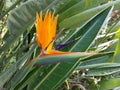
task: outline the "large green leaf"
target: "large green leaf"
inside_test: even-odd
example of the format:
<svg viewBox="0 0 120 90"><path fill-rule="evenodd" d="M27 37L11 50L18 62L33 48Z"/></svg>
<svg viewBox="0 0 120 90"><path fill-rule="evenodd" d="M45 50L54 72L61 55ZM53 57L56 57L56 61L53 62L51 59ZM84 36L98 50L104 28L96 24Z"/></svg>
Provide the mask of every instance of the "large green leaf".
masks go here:
<svg viewBox="0 0 120 90"><path fill-rule="evenodd" d="M49 71L49 73L45 76L44 77L42 80L39 84L37 83L36 82L35 90L44 89L48 88L49 89L56 89L59 85L63 83L63 82L73 71L79 64L79 59L73 61L72 62L64 63L63 63L55 65L53 69ZM88 30L78 42L72 47L71 51L77 51L79 50L83 51L84 51L88 49L91 44L94 40L99 31L103 24L108 14L111 9L111 7L110 7L106 9L99 14L88 22L84 27L85 29L89 29ZM83 49L83 50L82 49L83 46L86 46ZM32 84L31 85L30 83L31 87L33 87ZM83 43L85 44L82 44Z"/></svg>
<svg viewBox="0 0 120 90"><path fill-rule="evenodd" d="M22 5L20 6L22 7L19 7L12 11L8 17L7 22L8 27L9 31L10 34L6 33L8 34L7 37L6 39L5 37L5 43L0 49L0 53L2 53L9 49L9 48L15 41L27 28L29 26L33 23L34 18L35 14L35 11L39 10L38 9L38 8L35 9L36 5L37 7L41 5L39 4L41 3L35 3L34 5L34 1L30 1ZM35 8L30 8L29 7L33 7ZM30 9L28 11L28 8Z"/></svg>
<svg viewBox="0 0 120 90"><path fill-rule="evenodd" d="M61 7L63 8L59 11L60 13L60 20L64 20L65 18L69 18L69 17L79 13L83 13L82 12L91 8L96 7L105 1L109 1L107 0L95 0L97 1L89 0L71 0L70 2L65 5L63 6L65 7Z"/></svg>
<svg viewBox="0 0 120 90"><path fill-rule="evenodd" d="M68 18L66 18L60 23L60 27L69 28L74 28L84 24L84 23L94 15L99 12L99 11L104 9L105 8L109 6L111 6L115 4L116 5L120 4L120 1L118 1L120 0L108 3L98 6L95 8L91 8L86 10L82 12L80 12ZM72 8L74 9L70 11L67 13L69 16L69 12L71 12L76 9ZM79 7L85 4L81 3L81 5ZM66 13L65 16L67 16ZM83 2L85 3L84 0Z"/></svg>
<svg viewBox="0 0 120 90"><path fill-rule="evenodd" d="M60 54L56 55L49 55L44 57L44 56L39 58L36 62L35 65L39 65L37 66L41 65L54 64L61 62L66 62L73 61L75 59L79 59L80 57L80 59L93 55L98 54L96 53L83 53L85 52L81 53L83 52L79 53L80 52L76 53L72 53L64 54L58 55Z"/></svg>

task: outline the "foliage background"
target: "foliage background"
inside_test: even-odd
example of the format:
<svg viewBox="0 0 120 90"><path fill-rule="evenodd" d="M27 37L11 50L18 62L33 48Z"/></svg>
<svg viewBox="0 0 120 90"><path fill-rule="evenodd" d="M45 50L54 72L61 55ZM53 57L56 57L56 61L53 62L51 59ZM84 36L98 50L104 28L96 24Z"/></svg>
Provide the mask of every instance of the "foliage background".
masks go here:
<svg viewBox="0 0 120 90"><path fill-rule="evenodd" d="M119 46L120 46L119 26L120 24L119 20L120 12L119 10L120 0L61 0L1 0L0 3L0 89L13 90L47 90L54 90L58 89L63 90L63 89L94 90L99 90L114 89L119 88L120 84L119 72L120 72L119 56L120 50ZM96 55L74 54L67 55L63 55L49 56L41 58L38 57L40 50L36 44L35 35L35 16L36 12L40 12L42 10L44 14L48 9L53 12L59 15L59 19L57 31L58 33L61 29L65 28L65 29L57 40L56 40L54 48L58 49L57 45L65 43L70 41L74 41L72 43L60 49L60 50L64 51L81 52L92 52L99 53ZM32 59L36 60L30 65L28 65L27 62ZM39 65L38 67L32 65L35 64ZM52 64L57 62L61 62L62 63ZM42 64L48 64L46 65L41 65Z"/></svg>

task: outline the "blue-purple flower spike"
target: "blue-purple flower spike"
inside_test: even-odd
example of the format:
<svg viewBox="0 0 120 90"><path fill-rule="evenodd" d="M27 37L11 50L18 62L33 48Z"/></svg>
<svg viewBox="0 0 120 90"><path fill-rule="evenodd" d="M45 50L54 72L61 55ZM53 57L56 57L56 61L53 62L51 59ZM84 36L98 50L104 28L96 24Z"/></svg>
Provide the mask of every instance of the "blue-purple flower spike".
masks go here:
<svg viewBox="0 0 120 90"><path fill-rule="evenodd" d="M58 50L62 48L71 44L77 40L81 38L79 37L77 38L76 38L73 40L71 40L61 44L61 43L56 45Z"/></svg>

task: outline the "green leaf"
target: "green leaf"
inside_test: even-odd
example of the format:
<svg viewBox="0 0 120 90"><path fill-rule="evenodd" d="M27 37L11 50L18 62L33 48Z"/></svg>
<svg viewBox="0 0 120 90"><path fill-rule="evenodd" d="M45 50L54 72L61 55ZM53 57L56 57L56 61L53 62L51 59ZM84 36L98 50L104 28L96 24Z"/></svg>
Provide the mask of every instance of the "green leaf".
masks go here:
<svg viewBox="0 0 120 90"><path fill-rule="evenodd" d="M36 2L36 4L34 1L30 1L26 3L17 8L16 8L12 11L8 17L7 22L7 24L9 31L10 34L8 36L5 41L5 43L0 49L0 53L2 53L9 49L9 48L18 38L27 28L29 26L34 22L35 14L38 9L37 7L40 6L40 3Z"/></svg>
<svg viewBox="0 0 120 90"><path fill-rule="evenodd" d="M81 13L86 10L88 10L94 7L94 8L101 4L102 2L107 1L109 0L95 0L97 1L89 0L72 0L66 5L64 5L64 6L60 11L62 11L62 13L60 12L60 20L64 20L66 18L70 18L68 17L73 16L79 13Z"/></svg>
<svg viewBox="0 0 120 90"><path fill-rule="evenodd" d="M76 44L70 49L73 51L84 51L89 49L92 44L92 41L93 43L97 35L100 31L100 29L104 23L105 19L105 17L106 19L109 12L106 12L109 10L107 9L105 10L99 14L97 15L95 16L97 17L92 18L83 28L82 27L80 31L86 30L84 31L86 31L82 37L76 42L78 43L74 43ZM104 22L101 22L102 21Z"/></svg>
<svg viewBox="0 0 120 90"><path fill-rule="evenodd" d="M98 53L86 53L82 52L84 53L80 52L82 53L78 52L79 53L75 52L77 53L70 53L66 54L68 53L64 54L60 54L56 55L58 54L54 55L50 55L41 57L36 61L35 65L40 66L38 65L42 66L40 65L54 64L62 62L67 62L74 61L76 59L81 59L94 55Z"/></svg>
<svg viewBox="0 0 120 90"><path fill-rule="evenodd" d="M98 13L100 11L104 9L109 6L113 6L111 5L115 4L113 5L120 4L120 1L118 1L120 0L116 1L105 4L98 6L95 8L88 9L83 12L79 12L79 13L72 16L63 20L60 24L60 28L64 28L62 27L67 28L74 28L78 27L82 25L87 21L89 20L87 19L89 19L94 15ZM85 4L81 3L82 4L78 7L82 6L85 7L83 5ZM67 14L69 15L69 11ZM74 8L73 10L75 10ZM71 10L70 12L72 12Z"/></svg>
<svg viewBox="0 0 120 90"><path fill-rule="evenodd" d="M77 69L90 69L90 68L96 68L96 67L100 67L101 66L101 67L108 64L109 65L108 63L109 63L109 60L112 58L114 53L113 52L101 53L101 54L95 55L89 58L86 58L77 68ZM87 59L87 60L86 59ZM111 64L111 63L110 64Z"/></svg>
<svg viewBox="0 0 120 90"><path fill-rule="evenodd" d="M2 11L5 3L5 0L1 0L0 3L0 15Z"/></svg>
<svg viewBox="0 0 120 90"><path fill-rule="evenodd" d="M67 0L67 2L66 2L62 5L61 6L58 11L58 13L62 13L66 12L66 10L70 8L77 3L78 3L82 0Z"/></svg>
<svg viewBox="0 0 120 90"><path fill-rule="evenodd" d="M96 88L95 86L91 86L91 90L98 90L96 89L101 90L110 90L120 86L120 78L112 78L108 80L102 80L98 83L99 87ZM118 90L120 89L115 89Z"/></svg>
<svg viewBox="0 0 120 90"><path fill-rule="evenodd" d="M18 89L16 90L21 90L26 86L29 84L35 81L37 82L38 77L40 80L41 77L40 76L41 72L44 72L44 68L43 70L42 67L34 67L27 75L15 88L15 90ZM34 88L33 86L32 88ZM35 83L33 83L33 84L34 84Z"/></svg>
<svg viewBox="0 0 120 90"><path fill-rule="evenodd" d="M0 88L3 87L4 84L8 81L9 81L13 74L14 72L15 74L17 67L15 63L14 65L13 65L9 68L8 68L0 73Z"/></svg>
<svg viewBox="0 0 120 90"><path fill-rule="evenodd" d="M116 46L115 53L113 58L113 62L120 62L120 32L120 28L116 31L118 31L116 35L116 37L118 37L119 38L118 42Z"/></svg>
<svg viewBox="0 0 120 90"><path fill-rule="evenodd" d="M98 67L90 69L87 73L87 76L101 76L110 75L116 73L116 72L120 72L120 64L112 63L111 62L111 67L109 64L108 66L106 65L107 66Z"/></svg>

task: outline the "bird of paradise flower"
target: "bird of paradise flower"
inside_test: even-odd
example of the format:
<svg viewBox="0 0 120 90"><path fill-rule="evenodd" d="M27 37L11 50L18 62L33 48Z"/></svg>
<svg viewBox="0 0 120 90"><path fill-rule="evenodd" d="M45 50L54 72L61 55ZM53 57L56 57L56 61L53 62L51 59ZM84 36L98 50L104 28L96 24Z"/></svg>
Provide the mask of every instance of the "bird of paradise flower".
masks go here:
<svg viewBox="0 0 120 90"><path fill-rule="evenodd" d="M71 56L71 54L75 56L79 57L81 53L83 56L89 55L92 56L90 55L95 55L96 53L80 52L65 52L53 49L53 46L54 42L61 32L56 35L56 30L58 18L58 15L55 16L55 13L49 13L51 12L47 11L44 18L43 20L42 14L42 10L40 13L40 16L37 12L36 17L36 40L38 45L41 49L41 53L40 54L41 58L45 57L46 56L55 55L59 55L57 56L62 55L60 56L65 55ZM60 60L57 61L56 59L55 63L59 62L63 62L63 60L60 61ZM43 63L41 60L41 64ZM30 60L29 65L31 62Z"/></svg>
<svg viewBox="0 0 120 90"><path fill-rule="evenodd" d="M44 18L43 20L42 14L42 10L40 13L40 17L37 12L36 17L36 38L38 45L41 49L41 55L57 54L65 54L74 53L72 52L65 52L57 50L54 50L53 47L54 42L57 36L56 35L56 28L58 19L58 15L55 16L55 13L49 13L51 12L47 11ZM86 53L89 54L91 53Z"/></svg>
<svg viewBox="0 0 120 90"><path fill-rule="evenodd" d="M38 44L41 49L41 55L50 54L60 54L71 53L69 52L64 52L56 50L53 49L53 45L56 37L56 29L58 17L58 15L55 16L54 13L51 13L47 11L43 21L42 16L42 12L40 12L40 17L37 12L36 17L36 39Z"/></svg>

